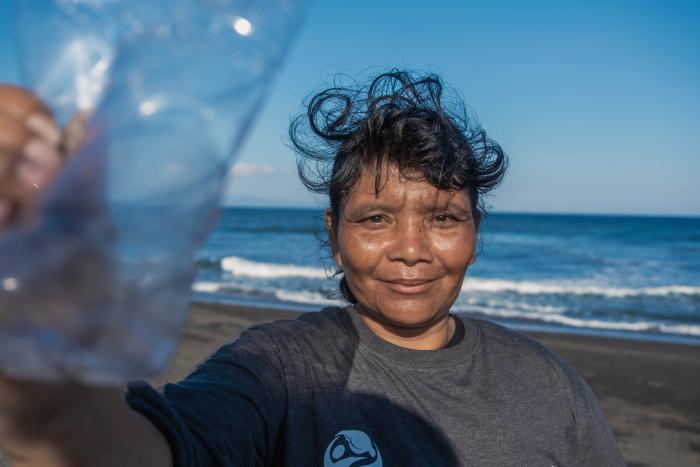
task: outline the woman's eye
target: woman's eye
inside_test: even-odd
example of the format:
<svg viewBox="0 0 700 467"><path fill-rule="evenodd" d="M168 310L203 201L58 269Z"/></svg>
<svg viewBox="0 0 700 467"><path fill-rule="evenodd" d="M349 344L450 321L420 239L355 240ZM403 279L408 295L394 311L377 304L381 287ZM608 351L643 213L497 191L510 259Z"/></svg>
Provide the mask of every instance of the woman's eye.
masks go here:
<svg viewBox="0 0 700 467"><path fill-rule="evenodd" d="M436 223L443 224L456 220L454 216L447 214L440 214L436 216L435 216L434 220Z"/></svg>

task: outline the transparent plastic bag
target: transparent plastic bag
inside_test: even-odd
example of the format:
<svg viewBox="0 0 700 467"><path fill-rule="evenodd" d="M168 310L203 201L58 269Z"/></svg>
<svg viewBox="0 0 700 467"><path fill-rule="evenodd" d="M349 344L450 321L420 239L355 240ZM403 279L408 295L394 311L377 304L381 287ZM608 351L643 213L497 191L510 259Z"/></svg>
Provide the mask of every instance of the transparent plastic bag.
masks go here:
<svg viewBox="0 0 700 467"><path fill-rule="evenodd" d="M71 0L38 1L14 0L19 54L25 83L49 104L61 125L82 111L91 114L80 150L43 196L33 223L0 235L0 370L8 375L41 380L75 380L94 383L113 383L151 375L165 368L184 323L190 299L194 252L216 219L219 195L224 177L305 12L307 0L272 0L250 1L218 0Z"/></svg>

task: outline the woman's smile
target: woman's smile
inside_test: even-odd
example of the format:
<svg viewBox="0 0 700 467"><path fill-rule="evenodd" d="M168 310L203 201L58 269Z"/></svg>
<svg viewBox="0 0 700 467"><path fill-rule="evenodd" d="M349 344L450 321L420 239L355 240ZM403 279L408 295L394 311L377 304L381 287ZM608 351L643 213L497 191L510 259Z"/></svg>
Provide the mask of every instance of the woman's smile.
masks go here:
<svg viewBox="0 0 700 467"><path fill-rule="evenodd" d="M390 289L400 294L410 295L428 293L431 289L436 279L395 279L391 280L383 280Z"/></svg>

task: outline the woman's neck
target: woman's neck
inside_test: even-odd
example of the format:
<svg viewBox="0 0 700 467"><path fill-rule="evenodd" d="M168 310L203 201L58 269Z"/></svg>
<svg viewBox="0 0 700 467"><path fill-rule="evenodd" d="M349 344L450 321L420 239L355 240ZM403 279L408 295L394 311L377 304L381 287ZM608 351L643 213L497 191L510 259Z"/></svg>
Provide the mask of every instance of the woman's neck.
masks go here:
<svg viewBox="0 0 700 467"><path fill-rule="evenodd" d="M444 348L453 336L455 332L455 323L453 318L449 314L436 321L421 327L413 328L402 327L394 324L383 321L365 311L360 307L356 307L364 324L376 335L382 339L397 346L414 350L436 350Z"/></svg>

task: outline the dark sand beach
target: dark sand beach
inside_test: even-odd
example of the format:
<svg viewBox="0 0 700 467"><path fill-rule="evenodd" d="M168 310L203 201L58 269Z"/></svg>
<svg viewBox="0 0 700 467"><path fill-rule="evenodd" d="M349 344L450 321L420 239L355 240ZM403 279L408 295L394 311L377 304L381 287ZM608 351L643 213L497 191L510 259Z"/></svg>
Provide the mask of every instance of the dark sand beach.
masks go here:
<svg viewBox="0 0 700 467"><path fill-rule="evenodd" d="M526 333L570 361L589 383L601 402L629 467L653 466L694 467L700 466L700 346L696 346L552 333ZM219 346L238 335L244 329L254 324L281 319L294 319L298 312L253 307L203 304L195 304L176 356L169 370L151 382L158 384L176 380L186 375L196 363L205 358Z"/></svg>
<svg viewBox="0 0 700 467"><path fill-rule="evenodd" d="M653 466L700 467L700 346L696 346L552 333L527 333L572 363L592 387L600 401L613 429L629 467ZM196 304L181 343L180 348L170 369L153 382L159 383L175 380L185 375L199 361L205 358L219 346L237 335L244 329L256 323L294 318L298 312L239 306Z"/></svg>

